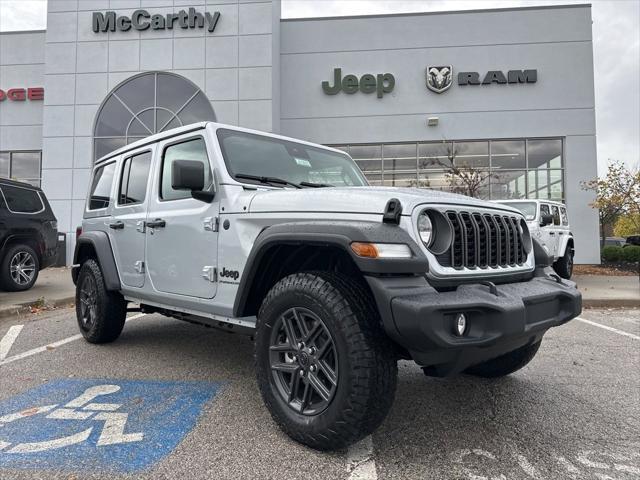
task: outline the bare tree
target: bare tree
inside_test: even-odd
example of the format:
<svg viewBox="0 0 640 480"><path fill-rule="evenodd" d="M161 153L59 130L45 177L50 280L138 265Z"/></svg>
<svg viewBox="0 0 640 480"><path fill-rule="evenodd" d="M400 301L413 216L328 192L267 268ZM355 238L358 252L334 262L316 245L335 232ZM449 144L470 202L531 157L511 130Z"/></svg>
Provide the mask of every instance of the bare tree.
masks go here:
<svg viewBox="0 0 640 480"><path fill-rule="evenodd" d="M452 192L479 198L481 194L482 189L488 182L491 177L498 178L487 169L478 168L465 160L459 159L459 153L453 143L449 141L443 140L442 144L446 147L446 152L439 156L433 157L427 160L422 160L420 164L421 168L427 168L434 165L442 168L445 172L445 179L449 187Z"/></svg>

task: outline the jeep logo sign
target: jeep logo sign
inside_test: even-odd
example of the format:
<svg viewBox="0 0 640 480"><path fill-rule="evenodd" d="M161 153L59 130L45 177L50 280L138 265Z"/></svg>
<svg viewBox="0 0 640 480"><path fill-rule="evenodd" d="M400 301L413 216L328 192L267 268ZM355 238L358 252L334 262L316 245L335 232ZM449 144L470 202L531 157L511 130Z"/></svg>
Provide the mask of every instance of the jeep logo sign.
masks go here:
<svg viewBox="0 0 640 480"><path fill-rule="evenodd" d="M322 81L322 88L325 94L330 95L335 95L342 91L348 94L353 94L358 91L368 94L376 92L378 98L382 98L384 94L392 92L395 85L395 78L391 73L379 74L375 76L371 74L364 74L359 78L354 75L346 75L342 79L341 68L334 68L334 74L333 85L328 81Z"/></svg>
<svg viewBox="0 0 640 480"><path fill-rule="evenodd" d="M176 24L180 28L185 29L204 28L206 23L207 32L213 32L220 18L220 12L217 11L212 14L208 12L203 13L197 12L195 8L189 8L188 11L181 10L177 13L170 13L165 15L157 14L151 14L146 10L142 9L136 10L132 13L131 17L124 15L117 16L115 11L107 11L104 15L100 12L93 12L92 17L92 28L94 33L104 32L127 31L131 29L142 31L150 29L155 30L173 29Z"/></svg>

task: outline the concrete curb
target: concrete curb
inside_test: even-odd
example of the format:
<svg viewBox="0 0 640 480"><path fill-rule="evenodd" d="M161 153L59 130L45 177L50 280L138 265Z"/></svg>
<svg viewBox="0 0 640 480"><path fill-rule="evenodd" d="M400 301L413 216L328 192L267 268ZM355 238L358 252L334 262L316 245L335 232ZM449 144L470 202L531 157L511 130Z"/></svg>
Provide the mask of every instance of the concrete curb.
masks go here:
<svg viewBox="0 0 640 480"><path fill-rule="evenodd" d="M640 299L583 299L583 308L640 308Z"/></svg>
<svg viewBox="0 0 640 480"><path fill-rule="evenodd" d="M0 320L13 317L18 317L22 315L30 314L31 308L39 305L43 305L46 307L59 307L75 303L75 296L70 296L51 300L38 300L21 304L18 304L0 308Z"/></svg>

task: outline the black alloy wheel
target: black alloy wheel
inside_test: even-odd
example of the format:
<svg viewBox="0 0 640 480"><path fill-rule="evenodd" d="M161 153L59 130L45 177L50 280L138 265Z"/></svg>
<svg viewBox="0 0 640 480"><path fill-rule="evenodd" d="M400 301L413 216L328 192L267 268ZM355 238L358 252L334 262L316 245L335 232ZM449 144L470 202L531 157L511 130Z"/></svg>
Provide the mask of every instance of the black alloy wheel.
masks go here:
<svg viewBox="0 0 640 480"><path fill-rule="evenodd" d="M338 357L333 338L323 321L315 314L306 308L294 307L284 312L277 320L271 333L270 346L270 364L274 382L278 392L282 398L294 411L307 416L317 415L326 409L334 397L338 383Z"/></svg>
<svg viewBox="0 0 640 480"><path fill-rule="evenodd" d="M81 329L89 332L96 322L97 314L97 294L96 283L94 277L90 275L85 275L79 290L80 310L79 321Z"/></svg>

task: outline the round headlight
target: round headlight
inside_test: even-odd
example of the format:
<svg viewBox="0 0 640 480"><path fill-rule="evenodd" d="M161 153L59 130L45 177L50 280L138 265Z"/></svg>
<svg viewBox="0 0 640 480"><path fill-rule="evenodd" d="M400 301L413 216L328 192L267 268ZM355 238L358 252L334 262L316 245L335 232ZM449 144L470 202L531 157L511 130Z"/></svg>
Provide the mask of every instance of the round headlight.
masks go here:
<svg viewBox="0 0 640 480"><path fill-rule="evenodd" d="M433 239L433 226L430 218L427 213L421 213L418 218L418 231L421 239L425 246L429 246Z"/></svg>

